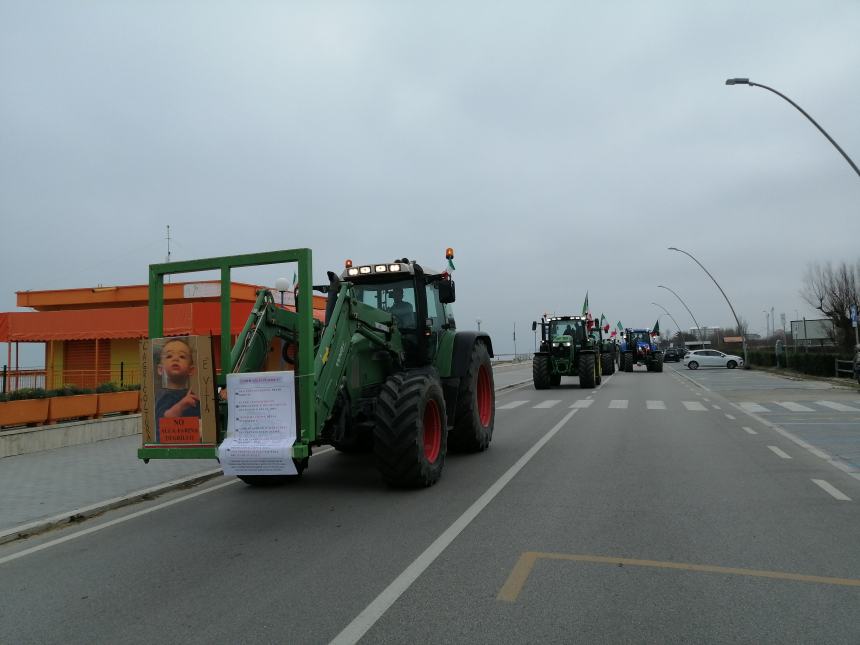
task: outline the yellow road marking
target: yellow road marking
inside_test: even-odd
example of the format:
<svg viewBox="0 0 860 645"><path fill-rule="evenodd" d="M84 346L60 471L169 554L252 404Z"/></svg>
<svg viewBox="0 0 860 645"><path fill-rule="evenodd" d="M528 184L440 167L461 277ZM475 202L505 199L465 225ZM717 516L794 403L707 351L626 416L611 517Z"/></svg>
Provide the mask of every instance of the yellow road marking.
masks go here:
<svg viewBox="0 0 860 645"><path fill-rule="evenodd" d="M772 571L696 564L600 556L533 552L529 551L522 554L510 574L497 596L497 600L508 602L516 601L537 560L541 559L609 564L619 566L637 566L700 572L747 576L841 586L860 587L860 579L840 578Z"/></svg>

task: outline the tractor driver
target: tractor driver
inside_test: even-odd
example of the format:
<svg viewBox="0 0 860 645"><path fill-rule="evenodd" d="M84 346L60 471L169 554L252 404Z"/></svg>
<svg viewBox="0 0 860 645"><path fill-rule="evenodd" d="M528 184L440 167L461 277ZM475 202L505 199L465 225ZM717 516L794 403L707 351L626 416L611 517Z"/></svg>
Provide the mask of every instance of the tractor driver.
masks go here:
<svg viewBox="0 0 860 645"><path fill-rule="evenodd" d="M403 328L415 328L415 320L413 308L411 304L403 300L403 288L393 288L391 292L393 303L389 310L392 315L397 319L398 327Z"/></svg>

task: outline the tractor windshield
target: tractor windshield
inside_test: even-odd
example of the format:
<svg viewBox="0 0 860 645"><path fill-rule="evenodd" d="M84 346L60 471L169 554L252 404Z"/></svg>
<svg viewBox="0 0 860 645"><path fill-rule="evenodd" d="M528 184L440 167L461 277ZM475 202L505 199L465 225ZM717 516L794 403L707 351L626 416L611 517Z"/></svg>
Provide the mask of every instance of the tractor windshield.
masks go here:
<svg viewBox="0 0 860 645"><path fill-rule="evenodd" d="M634 342L639 343L650 344L650 337L648 332L641 331L632 333L632 338Z"/></svg>
<svg viewBox="0 0 860 645"><path fill-rule="evenodd" d="M579 320L558 320L550 322L550 337L553 338L562 335L566 335L571 337L573 341L581 341L584 337L584 330L583 321Z"/></svg>
<svg viewBox="0 0 860 645"><path fill-rule="evenodd" d="M394 316L400 329L415 329L417 324L414 287L411 281L401 281L380 282L354 285L354 292L357 299L365 304L390 313Z"/></svg>

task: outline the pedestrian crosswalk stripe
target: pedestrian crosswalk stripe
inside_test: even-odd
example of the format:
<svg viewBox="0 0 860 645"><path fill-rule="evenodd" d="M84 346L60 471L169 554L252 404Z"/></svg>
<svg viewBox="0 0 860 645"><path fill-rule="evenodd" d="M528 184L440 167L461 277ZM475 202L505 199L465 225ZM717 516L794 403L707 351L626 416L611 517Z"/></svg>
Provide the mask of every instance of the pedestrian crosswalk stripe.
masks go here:
<svg viewBox="0 0 860 645"><path fill-rule="evenodd" d="M817 404L837 411L848 412L852 412L856 411L860 412L860 408L858 408L835 402L827 401L816 401Z"/></svg>
<svg viewBox="0 0 860 645"><path fill-rule="evenodd" d="M562 401L559 400L545 400L532 407L537 408L550 408L556 405Z"/></svg>
<svg viewBox="0 0 860 645"><path fill-rule="evenodd" d="M666 406L664 401L654 401L648 400L650 401L646 401L646 405L647 409L652 410L665 410Z"/></svg>
<svg viewBox="0 0 860 645"><path fill-rule="evenodd" d="M497 410L512 409L530 402L526 400L522 400L520 401L512 401L502 405L496 407Z"/></svg>
<svg viewBox="0 0 860 645"><path fill-rule="evenodd" d="M628 409L628 400L611 400L609 407L611 409Z"/></svg>
<svg viewBox="0 0 860 645"><path fill-rule="evenodd" d="M744 410L748 412L770 412L767 408L757 403L751 402L740 402L738 405Z"/></svg>
<svg viewBox="0 0 860 645"><path fill-rule="evenodd" d="M582 399L584 400L579 400L569 407L574 408L587 408L592 405L595 401L588 399Z"/></svg>
<svg viewBox="0 0 860 645"><path fill-rule="evenodd" d="M794 402L774 402L778 405L790 411L795 412L813 412L813 409L798 403Z"/></svg>
<svg viewBox="0 0 860 645"><path fill-rule="evenodd" d="M687 410L692 411L707 411L707 408L701 403L697 401L682 401L683 405L685 406Z"/></svg>

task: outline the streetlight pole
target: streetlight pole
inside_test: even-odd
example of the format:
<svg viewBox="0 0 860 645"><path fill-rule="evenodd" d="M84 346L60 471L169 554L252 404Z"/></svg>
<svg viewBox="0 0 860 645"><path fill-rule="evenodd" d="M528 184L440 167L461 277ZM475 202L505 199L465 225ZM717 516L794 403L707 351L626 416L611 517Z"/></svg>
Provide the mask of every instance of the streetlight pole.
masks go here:
<svg viewBox="0 0 860 645"><path fill-rule="evenodd" d="M658 285L659 288L663 288L669 291L675 295L691 316L694 322L699 333L699 337L704 347L704 337L702 329L689 308L683 300L675 291L670 288L663 285Z"/></svg>
<svg viewBox="0 0 860 645"><path fill-rule="evenodd" d="M688 252L675 247L668 247L668 250L671 250L683 253L695 261L705 272L712 280L724 297L736 321L738 333L742 335L744 356L744 365L745 369L749 369L746 334L744 332L741 328L740 322L730 301L722 288L710 272L692 255Z"/></svg>
<svg viewBox="0 0 860 645"><path fill-rule="evenodd" d="M766 317L766 322L765 339L769 338L770 333L769 314L766 310L762 310L762 313L764 313Z"/></svg>
<svg viewBox="0 0 860 645"><path fill-rule="evenodd" d="M670 318L678 328L679 334L681 333L682 328L667 309L658 303L652 302L651 304L656 306L663 310ZM683 335L682 338L683 341Z"/></svg>
<svg viewBox="0 0 860 645"><path fill-rule="evenodd" d="M831 143L839 152L851 166L860 178L860 170L853 161L827 132L805 111L800 106L783 94L775 89L768 86L750 81L748 78L730 78L725 81L725 85L747 85L753 87L760 87L769 91L779 96L789 103L805 116Z"/></svg>

